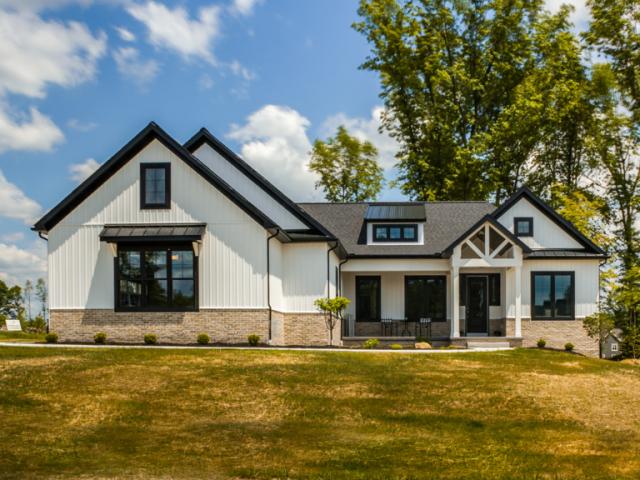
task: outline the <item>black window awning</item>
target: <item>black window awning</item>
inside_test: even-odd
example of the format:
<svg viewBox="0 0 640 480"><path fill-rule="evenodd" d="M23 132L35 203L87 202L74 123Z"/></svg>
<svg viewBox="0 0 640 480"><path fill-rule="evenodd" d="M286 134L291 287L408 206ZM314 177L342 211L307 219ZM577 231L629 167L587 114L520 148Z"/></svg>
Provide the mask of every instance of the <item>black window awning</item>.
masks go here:
<svg viewBox="0 0 640 480"><path fill-rule="evenodd" d="M159 242L191 242L201 240L206 228L206 224L175 224L173 225L109 225L105 226L100 234L100 240L105 242L114 243L136 243Z"/></svg>

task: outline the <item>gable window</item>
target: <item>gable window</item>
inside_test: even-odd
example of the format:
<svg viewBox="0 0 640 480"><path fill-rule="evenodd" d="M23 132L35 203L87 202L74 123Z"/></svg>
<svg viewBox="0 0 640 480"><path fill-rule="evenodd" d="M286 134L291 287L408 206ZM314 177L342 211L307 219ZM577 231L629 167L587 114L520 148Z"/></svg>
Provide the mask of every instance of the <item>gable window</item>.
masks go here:
<svg viewBox="0 0 640 480"><path fill-rule="evenodd" d="M614 352L618 352L618 343L612 343L611 346L611 351Z"/></svg>
<svg viewBox="0 0 640 480"><path fill-rule="evenodd" d="M197 258L189 246L163 247L119 246L115 264L116 309L123 311L134 311L138 310L153 311L190 311L197 310Z"/></svg>
<svg viewBox="0 0 640 480"><path fill-rule="evenodd" d="M533 217L515 217L514 220L514 232L515 236L520 237L528 237L533 236Z"/></svg>
<svg viewBox="0 0 640 480"><path fill-rule="evenodd" d="M573 319L575 306L574 293L574 272L532 272L531 277L532 319Z"/></svg>
<svg viewBox="0 0 640 480"><path fill-rule="evenodd" d="M170 208L170 163L142 163L140 176L141 186L141 209L166 209Z"/></svg>
<svg viewBox="0 0 640 480"><path fill-rule="evenodd" d="M373 227L373 238L375 242L417 242L418 240L417 224L391 225L374 224Z"/></svg>

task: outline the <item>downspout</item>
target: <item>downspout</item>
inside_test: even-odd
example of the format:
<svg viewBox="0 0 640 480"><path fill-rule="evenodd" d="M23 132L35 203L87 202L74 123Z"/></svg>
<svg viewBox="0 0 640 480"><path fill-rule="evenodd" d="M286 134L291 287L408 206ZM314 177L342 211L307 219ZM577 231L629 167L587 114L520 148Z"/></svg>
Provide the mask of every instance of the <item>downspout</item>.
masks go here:
<svg viewBox="0 0 640 480"><path fill-rule="evenodd" d="M341 271L342 265L348 261L350 257L348 257L340 262L339 261L338 267L338 271L339 289L338 296L342 296L342 278ZM340 340L343 340L344 336L344 328L342 325L342 319L343 321L342 317L341 319Z"/></svg>
<svg viewBox="0 0 640 480"><path fill-rule="evenodd" d="M46 322L46 333L49 334L50 332L50 327L49 325L50 317L51 316L47 315ZM38 231L38 236L45 241L48 242L48 238L44 236L42 231Z"/></svg>
<svg viewBox="0 0 640 480"><path fill-rule="evenodd" d="M327 251L327 298L330 299L330 255L332 251L336 250L339 244L336 240L333 247L329 248ZM336 292L337 290L337 284L336 286Z"/></svg>
<svg viewBox="0 0 640 480"><path fill-rule="evenodd" d="M275 233L268 237L266 243L267 265L267 293L268 315L268 341L271 342L272 338L272 308L270 300L270 240L277 236L280 232L280 228L276 228Z"/></svg>

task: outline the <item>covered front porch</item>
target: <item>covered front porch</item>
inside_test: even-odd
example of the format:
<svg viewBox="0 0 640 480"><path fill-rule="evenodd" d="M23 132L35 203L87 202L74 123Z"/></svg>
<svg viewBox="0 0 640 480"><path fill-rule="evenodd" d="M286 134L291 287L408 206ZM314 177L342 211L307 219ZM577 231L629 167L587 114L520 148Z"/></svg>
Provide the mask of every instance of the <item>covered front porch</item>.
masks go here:
<svg viewBox="0 0 640 480"><path fill-rule="evenodd" d="M478 225L455 245L445 258L383 258L351 259L342 266L340 277L340 293L351 300L342 323L342 339L345 344L376 338L390 342L406 342L424 339L436 345L453 344L463 346L479 343L506 342L513 346L521 343L522 279L522 249L489 221Z"/></svg>

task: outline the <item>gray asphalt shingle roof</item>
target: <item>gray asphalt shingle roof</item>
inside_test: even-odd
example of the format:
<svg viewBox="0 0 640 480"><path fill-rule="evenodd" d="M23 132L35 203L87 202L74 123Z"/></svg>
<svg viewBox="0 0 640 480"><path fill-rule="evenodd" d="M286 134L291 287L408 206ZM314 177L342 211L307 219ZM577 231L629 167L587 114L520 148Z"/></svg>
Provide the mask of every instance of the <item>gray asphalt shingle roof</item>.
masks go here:
<svg viewBox="0 0 640 480"><path fill-rule="evenodd" d="M366 227L365 216L369 205L378 205L373 202L369 203L303 203L299 204L305 211L311 215L337 237L349 254L356 255L386 256L401 255L415 255L434 256L438 255L475 223L495 209L489 202L424 202L420 204L424 210L426 218L424 229L424 245L366 245ZM407 202L408 205L415 205L415 202Z"/></svg>

